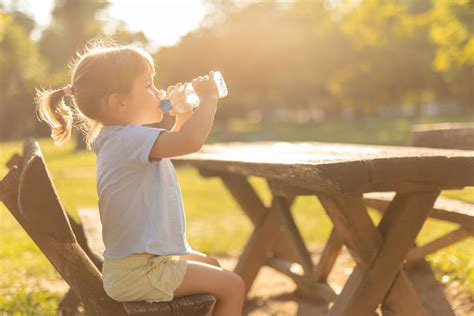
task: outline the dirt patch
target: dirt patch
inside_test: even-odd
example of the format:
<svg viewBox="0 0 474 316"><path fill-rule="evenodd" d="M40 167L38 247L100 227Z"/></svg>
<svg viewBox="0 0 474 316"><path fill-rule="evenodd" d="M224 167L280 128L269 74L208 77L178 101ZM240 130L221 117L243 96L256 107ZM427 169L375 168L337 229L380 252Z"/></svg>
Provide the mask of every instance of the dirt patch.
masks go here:
<svg viewBox="0 0 474 316"><path fill-rule="evenodd" d="M331 305L323 301L316 301L303 298L296 293L296 287L293 281L288 277L276 271L269 267L263 267L260 271L249 293L248 300L244 309L244 315L260 316L275 315L298 315L302 316L311 315L327 315ZM469 293L463 290L457 281L454 281L441 285L443 292L454 311L456 315L474 315L474 297ZM329 277L328 282L335 291L338 294L347 280L353 269L353 262L348 252L344 249L339 256L333 269ZM43 282L42 287L57 292L66 292L68 288L67 284L63 281L56 282ZM229 270L233 270L237 262L238 257L216 256L222 267ZM318 262L320 254L320 249L312 253L313 262Z"/></svg>
<svg viewBox="0 0 474 316"><path fill-rule="evenodd" d="M276 271L269 267L263 267L260 271L249 293L249 297L244 310L244 315L260 316L275 315L327 315L331 305L323 301L314 301L303 298L295 292L296 287L293 281L288 277ZM451 305L456 315L474 315L474 297L465 291L464 292L456 282L452 282L441 286L444 294ZM328 282L335 291L339 294L353 269L353 263L351 258L347 251L343 250L337 260L332 272L329 277ZM237 262L237 258L233 257L217 257L222 266L227 269L232 270L235 266ZM319 251L312 253L313 262L318 262L319 256Z"/></svg>

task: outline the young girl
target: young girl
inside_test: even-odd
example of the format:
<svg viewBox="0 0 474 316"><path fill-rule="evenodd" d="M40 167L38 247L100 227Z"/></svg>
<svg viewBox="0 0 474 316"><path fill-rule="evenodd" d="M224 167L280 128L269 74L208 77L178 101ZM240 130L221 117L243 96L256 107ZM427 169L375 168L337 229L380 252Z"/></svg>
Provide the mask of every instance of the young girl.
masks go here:
<svg viewBox="0 0 474 316"><path fill-rule="evenodd" d="M155 88L153 78L155 74L154 63L151 56L143 50L132 46L95 46L86 49L73 65L71 84L61 89L38 92L36 101L39 117L50 125L52 137L57 144L61 144L70 138L73 119L86 137L88 148L93 148L97 156L97 188L105 248L102 275L105 291L113 299L120 301L136 301L143 300L151 302L170 301L175 297L208 292L218 298L213 310L213 315L241 315L245 292L245 286L242 278L233 272L222 269L216 259L191 249L186 240L184 209L179 185L170 157L188 154L199 150L205 141L213 124L218 100L216 87L211 74L193 79L192 84L201 101L198 110L182 113L170 112L176 119L171 131L148 127L142 125L161 121L163 116L160 102L164 94ZM64 96L71 96L73 101L70 108L63 101Z"/></svg>

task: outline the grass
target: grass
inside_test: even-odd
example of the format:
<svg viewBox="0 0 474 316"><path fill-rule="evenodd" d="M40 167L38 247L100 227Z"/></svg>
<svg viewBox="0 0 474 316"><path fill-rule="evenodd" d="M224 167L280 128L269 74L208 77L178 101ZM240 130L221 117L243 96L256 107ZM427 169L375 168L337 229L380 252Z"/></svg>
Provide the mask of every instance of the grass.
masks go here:
<svg viewBox="0 0 474 316"><path fill-rule="evenodd" d="M472 117L462 116L441 116L437 117L425 117L409 119L405 118L394 119L392 118L367 118L360 121L352 122L337 120L327 120L320 123L302 124L275 122L277 123L268 123L263 126L261 122L248 120L233 120L228 124L226 129L222 126L218 125L213 128L213 132L208 139L210 142L225 141L230 138L245 141L268 140L291 141L308 141L354 143L388 145L407 145L409 140L412 126L416 124L438 123L445 122L461 122L472 121Z"/></svg>
<svg viewBox="0 0 474 316"><path fill-rule="evenodd" d="M56 290L50 286L60 280L60 277L4 206L0 205L0 315L53 315L64 290ZM193 168L183 167L177 170L186 210L188 228L187 235L191 246L197 250L216 255L239 255L252 230L252 225L218 179L203 179ZM263 128L252 122L236 121L231 124L231 138L245 141L277 139L288 141L302 140L404 145L408 142L410 126L416 123L446 121L462 121L463 118L444 118L416 120L369 120L363 125L352 125L341 122L331 122L302 126L296 126L288 124L270 125ZM57 148L49 139L40 139L40 145L64 206L77 219L78 207L97 207L94 153L88 152L74 152L72 143ZM444 249L428 257L439 280L456 279L466 291L474 293L474 276L473 241L469 239ZM292 211L303 238L310 244L310 250L323 245L331 229L331 223L317 200L312 197L298 197ZM418 242L424 243L455 228L455 225L429 219L421 231ZM0 176L7 172L5 162L15 152L21 152L21 142L0 143ZM270 193L263 179L251 177L250 181L266 204L270 203ZM474 187L466 190L443 192L444 195L474 202ZM224 141L222 129L217 126L210 138L210 142ZM379 219L375 212L370 214L377 223Z"/></svg>

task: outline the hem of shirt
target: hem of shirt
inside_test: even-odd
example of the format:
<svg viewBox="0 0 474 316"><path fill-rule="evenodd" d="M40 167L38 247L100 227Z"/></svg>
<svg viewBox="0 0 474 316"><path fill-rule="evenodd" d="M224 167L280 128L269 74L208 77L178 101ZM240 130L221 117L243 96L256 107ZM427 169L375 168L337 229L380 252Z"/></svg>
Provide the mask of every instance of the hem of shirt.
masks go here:
<svg viewBox="0 0 474 316"><path fill-rule="evenodd" d="M119 260L127 257L134 254L145 253L149 253L154 255L165 256L171 256L175 255L176 256L187 255L191 253L192 248L188 247L183 252L183 249L179 249L153 250L149 250L145 249L142 251L135 251L131 253L121 256L106 256L104 251L103 255L104 259L105 260Z"/></svg>

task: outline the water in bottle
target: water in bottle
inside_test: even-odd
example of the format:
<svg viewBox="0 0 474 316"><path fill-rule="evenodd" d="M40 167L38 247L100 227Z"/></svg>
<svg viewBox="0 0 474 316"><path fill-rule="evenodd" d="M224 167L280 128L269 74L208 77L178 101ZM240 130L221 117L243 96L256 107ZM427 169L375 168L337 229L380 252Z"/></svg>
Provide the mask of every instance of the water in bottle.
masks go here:
<svg viewBox="0 0 474 316"><path fill-rule="evenodd" d="M200 102L199 98L195 92L193 88L191 83L187 83L177 88L173 89L170 94L167 98L162 99L161 106L164 112L169 112L173 107L179 113L185 112L189 110L198 106ZM213 72L213 79L216 85L218 92L218 97L221 98L227 96L228 92L225 82L222 75L219 71Z"/></svg>
<svg viewBox="0 0 474 316"><path fill-rule="evenodd" d="M217 71L213 73L213 78L216 84L218 92L218 97L220 98L225 98L223 97L227 96L228 92L224 79L222 75L219 71Z"/></svg>

